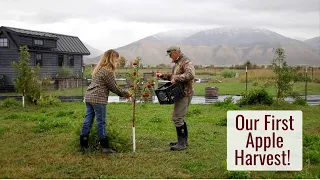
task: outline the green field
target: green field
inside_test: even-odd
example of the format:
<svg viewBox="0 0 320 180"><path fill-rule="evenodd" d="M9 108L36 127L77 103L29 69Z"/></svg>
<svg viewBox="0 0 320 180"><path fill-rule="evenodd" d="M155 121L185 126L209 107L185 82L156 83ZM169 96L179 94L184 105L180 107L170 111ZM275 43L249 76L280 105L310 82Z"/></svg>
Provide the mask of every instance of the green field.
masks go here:
<svg viewBox="0 0 320 180"><path fill-rule="evenodd" d="M221 74L224 70L222 69L202 69L196 69L196 78L210 78L208 83L194 83L195 93L196 96L205 96L205 87L218 87L218 95L238 95L246 91L246 86L245 71L241 70L229 70L239 74L239 78L223 78ZM247 77L247 89L249 90L255 88L265 88L270 95L275 95L276 89L273 84L266 85L270 81L270 77L275 76L271 69L254 69L252 70L248 70ZM316 68L312 74L309 71L308 77L313 79L307 83L307 94L320 94L320 70ZM82 87L69 89L51 91L51 93L58 95L65 96L80 96L87 90L85 85L82 90ZM305 95L305 82L296 82L293 86L293 92L290 94L297 95ZM168 69L162 69L151 68L147 69L142 69L141 72L155 72L168 73L172 70ZM118 69L116 74L129 72L129 69ZM17 93L0 93L0 96L5 96L18 95ZM90 74L91 68L87 68L84 74ZM111 95L115 95L112 92ZM121 82L117 82L120 84Z"/></svg>
<svg viewBox="0 0 320 180"><path fill-rule="evenodd" d="M176 138L175 131L171 118L172 105L139 104L137 110L136 131L137 149L134 154L131 149L131 126L132 108L130 103L108 103L108 110L107 127L112 129L112 134L120 137L127 142L119 146L123 152L115 155L104 155L97 151L91 151L84 153L79 152L77 147L79 132L84 115L85 107L83 103L62 103L58 106L44 107L29 105L24 109L20 107L13 107L9 108L1 107L0 112L0 178L33 178L53 178L57 179L76 178L158 178L177 178L181 179L188 178L198 179L207 178L291 178L320 178L320 106L300 106L288 104L284 104L278 107L274 106L257 106L240 108L232 105L224 107L218 107L213 104L207 105L191 105L187 115L187 119L189 130L189 146L187 150L178 152L170 152L168 143ZM226 112L231 109L241 109L245 110L256 109L270 110L283 109L303 110L303 135L304 141L303 170L299 172L274 172L228 172L226 168L227 149Z"/></svg>

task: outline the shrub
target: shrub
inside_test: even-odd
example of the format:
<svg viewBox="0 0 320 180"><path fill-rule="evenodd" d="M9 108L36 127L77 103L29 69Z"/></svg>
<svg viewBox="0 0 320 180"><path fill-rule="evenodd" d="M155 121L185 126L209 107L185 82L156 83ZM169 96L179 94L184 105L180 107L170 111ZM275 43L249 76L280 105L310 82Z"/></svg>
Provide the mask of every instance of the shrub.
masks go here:
<svg viewBox="0 0 320 180"><path fill-rule="evenodd" d="M61 100L56 97L56 96L51 94L43 93L40 97L40 99L38 101L38 105L43 106L57 106L61 104Z"/></svg>
<svg viewBox="0 0 320 180"><path fill-rule="evenodd" d="M265 89L253 89L248 92L242 93L242 97L238 102L238 103L240 106L247 105L269 105L273 104L273 100L271 96L267 93Z"/></svg>
<svg viewBox="0 0 320 180"><path fill-rule="evenodd" d="M235 77L236 72L229 70L223 70L221 73L221 75L225 78L231 78Z"/></svg>
<svg viewBox="0 0 320 180"><path fill-rule="evenodd" d="M16 107L21 106L21 102L16 100L17 99L12 98L8 98L0 102L0 107L7 107L5 108L12 107Z"/></svg>
<svg viewBox="0 0 320 180"><path fill-rule="evenodd" d="M231 96L229 97L227 97L223 100L225 101L218 101L213 104L214 106L219 107L226 108L230 110L235 110L240 108L235 104L234 104Z"/></svg>
<svg viewBox="0 0 320 180"><path fill-rule="evenodd" d="M225 101L218 101L214 103L214 106L221 107L222 107L226 105L233 104L232 97L227 97L223 100Z"/></svg>
<svg viewBox="0 0 320 180"><path fill-rule="evenodd" d="M297 97L293 103L293 104L298 105L307 106L307 101L304 99L300 97Z"/></svg>
<svg viewBox="0 0 320 180"><path fill-rule="evenodd" d="M57 71L58 76L61 77L70 77L71 76L73 72L71 68L65 67L61 67L63 68L59 68Z"/></svg>

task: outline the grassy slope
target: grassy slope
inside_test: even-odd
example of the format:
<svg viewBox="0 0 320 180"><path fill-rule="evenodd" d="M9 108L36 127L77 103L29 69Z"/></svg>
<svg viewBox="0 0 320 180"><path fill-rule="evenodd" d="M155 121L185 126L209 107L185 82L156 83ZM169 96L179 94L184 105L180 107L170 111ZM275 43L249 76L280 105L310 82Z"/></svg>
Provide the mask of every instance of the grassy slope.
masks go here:
<svg viewBox="0 0 320 180"><path fill-rule="evenodd" d="M137 152L132 154L130 145L122 154L108 156L96 152L90 152L83 154L77 150L78 134L84 115L84 103L63 103L57 107L38 107L30 106L23 110L19 108L0 108L0 115L0 178L227 178L226 173L226 126L219 125L226 117L227 108L222 108L211 105L191 105L188 113L189 141L189 150L178 152L169 152L168 142L175 139L175 131L171 119L172 105L162 106L156 104L138 105L136 129ZM131 105L124 103L109 103L107 124L122 137L131 143ZM316 159L314 164L304 160L303 172L249 172L249 178L292 178L296 177L311 178L320 178L320 163ZM286 105L278 109L300 109L304 112L303 128L305 133L316 137L320 135L320 113L320 106L305 107L301 106ZM273 107L251 107L248 109L277 109Z"/></svg>

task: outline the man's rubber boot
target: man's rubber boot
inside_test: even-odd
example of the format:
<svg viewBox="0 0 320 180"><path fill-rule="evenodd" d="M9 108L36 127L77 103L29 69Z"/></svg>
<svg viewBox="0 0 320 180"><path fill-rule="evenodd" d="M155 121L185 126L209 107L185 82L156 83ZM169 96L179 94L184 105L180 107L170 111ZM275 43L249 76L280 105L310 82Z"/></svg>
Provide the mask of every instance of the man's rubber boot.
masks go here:
<svg viewBox="0 0 320 180"><path fill-rule="evenodd" d="M176 127L177 132L178 136L178 140L177 144L171 147L170 150L173 151L178 151L183 150L187 148L186 143L186 134L185 134L183 126L179 127Z"/></svg>
<svg viewBox="0 0 320 180"><path fill-rule="evenodd" d="M88 147L88 143L89 137L87 136L80 136L80 149L81 151L85 151Z"/></svg>
<svg viewBox="0 0 320 180"><path fill-rule="evenodd" d="M186 138L185 137L186 145L187 147L188 145L188 131L186 122L185 121L183 127ZM169 145L172 146L176 145L178 141L174 142L170 142ZM177 135L178 137L178 133L177 131Z"/></svg>
<svg viewBox="0 0 320 180"><path fill-rule="evenodd" d="M111 154L118 153L109 147L109 142L107 137L103 139L100 139L100 144L102 148L101 151L102 149L102 153L109 154Z"/></svg>

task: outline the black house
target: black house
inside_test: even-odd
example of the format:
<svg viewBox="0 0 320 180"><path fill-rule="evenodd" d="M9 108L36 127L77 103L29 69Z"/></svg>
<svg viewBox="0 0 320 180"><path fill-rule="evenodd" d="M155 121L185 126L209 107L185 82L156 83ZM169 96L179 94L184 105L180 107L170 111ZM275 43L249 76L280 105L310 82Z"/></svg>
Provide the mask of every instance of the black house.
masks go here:
<svg viewBox="0 0 320 180"><path fill-rule="evenodd" d="M64 67L71 68L74 76L80 77L82 72L83 60L83 55L90 55L89 50L84 45L78 37L66 35L44 32L1 26L0 29L0 85L13 86L13 80L18 74L12 70L12 62L14 61L18 62L19 56L19 47L22 45L28 45L30 56L30 66L40 65L40 74L45 75L48 77L54 77L58 76L58 69Z"/></svg>

